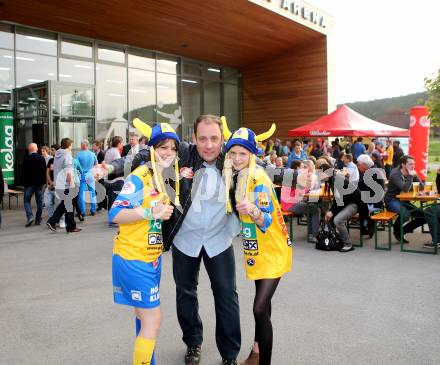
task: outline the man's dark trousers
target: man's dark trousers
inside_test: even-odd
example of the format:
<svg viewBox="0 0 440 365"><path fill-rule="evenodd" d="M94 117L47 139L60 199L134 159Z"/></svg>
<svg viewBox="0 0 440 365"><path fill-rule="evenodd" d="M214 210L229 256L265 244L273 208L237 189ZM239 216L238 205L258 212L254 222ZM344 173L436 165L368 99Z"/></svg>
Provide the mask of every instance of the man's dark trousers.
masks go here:
<svg viewBox="0 0 440 365"><path fill-rule="evenodd" d="M202 258L210 280L215 302L216 320L216 344L223 359L236 359L240 351L241 339L238 294L236 288L236 279L234 251L232 246L218 255L210 258L202 247L199 257L191 257L186 255L173 246L172 250L173 262L173 274L176 286L176 303L178 320L183 333L183 341L188 346L202 345L203 339L203 326L198 311L199 307L197 293L197 289L200 266Z"/></svg>
<svg viewBox="0 0 440 365"><path fill-rule="evenodd" d="M63 215L65 215L66 232L76 228L76 224L74 218L74 205L77 204L78 197L77 193L77 189L67 189L63 190L56 190L56 196L61 199L52 216L49 218L48 223L54 226L58 223Z"/></svg>

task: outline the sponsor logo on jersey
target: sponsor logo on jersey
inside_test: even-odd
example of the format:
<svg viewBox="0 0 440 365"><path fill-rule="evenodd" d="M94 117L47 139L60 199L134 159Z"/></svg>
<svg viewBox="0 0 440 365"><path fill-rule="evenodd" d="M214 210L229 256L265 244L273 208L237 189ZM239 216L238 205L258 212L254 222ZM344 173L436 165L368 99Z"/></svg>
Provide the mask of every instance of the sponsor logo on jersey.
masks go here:
<svg viewBox="0 0 440 365"><path fill-rule="evenodd" d="M159 300L160 297L159 288L156 284L156 286L151 288L150 291L150 296L149 301L152 302Z"/></svg>
<svg viewBox="0 0 440 365"><path fill-rule="evenodd" d="M255 260L252 258L248 258L247 261L247 265L250 266L254 266L255 264Z"/></svg>
<svg viewBox="0 0 440 365"><path fill-rule="evenodd" d="M142 301L142 295L140 291L131 290L131 292L132 300L137 301Z"/></svg>
<svg viewBox="0 0 440 365"><path fill-rule="evenodd" d="M245 240L256 240L257 238L256 227L254 223L248 223L242 222L241 225L242 231L241 229L242 238Z"/></svg>
<svg viewBox="0 0 440 365"><path fill-rule="evenodd" d="M293 242L289 239L291 238L287 238L287 244L290 248L293 244Z"/></svg>
<svg viewBox="0 0 440 365"><path fill-rule="evenodd" d="M154 233L149 233L148 236L148 244L151 245L159 245L163 243L163 239L162 234Z"/></svg>
<svg viewBox="0 0 440 365"><path fill-rule="evenodd" d="M159 220L154 220L150 221L150 227L149 231L152 233L160 233L162 232L162 228L161 221Z"/></svg>
<svg viewBox="0 0 440 365"><path fill-rule="evenodd" d="M281 209L278 208L276 211L277 216L277 220L281 228L283 235L288 236L288 231L286 226L284 220L281 210Z"/></svg>
<svg viewBox="0 0 440 365"><path fill-rule="evenodd" d="M244 250L258 250L258 244L257 240L251 240L243 239L243 246Z"/></svg>
<svg viewBox="0 0 440 365"><path fill-rule="evenodd" d="M150 192L150 196L156 196L160 193L155 189L153 188Z"/></svg>
<svg viewBox="0 0 440 365"><path fill-rule="evenodd" d="M118 294L122 294L122 288L117 286L113 286L113 292Z"/></svg>
<svg viewBox="0 0 440 365"><path fill-rule="evenodd" d="M131 206L131 203L127 200L115 200L113 204L113 206L118 206L127 207Z"/></svg>
<svg viewBox="0 0 440 365"><path fill-rule="evenodd" d="M159 265L159 260L157 259L155 260L151 263L154 269L158 269L157 268Z"/></svg>
<svg viewBox="0 0 440 365"><path fill-rule="evenodd" d="M268 207L269 205L269 201L268 194L264 192L259 192L257 198L258 206L263 207Z"/></svg>
<svg viewBox="0 0 440 365"><path fill-rule="evenodd" d="M134 193L136 189L134 184L132 182L128 181L124 184L124 185L120 193L123 194L132 194Z"/></svg>

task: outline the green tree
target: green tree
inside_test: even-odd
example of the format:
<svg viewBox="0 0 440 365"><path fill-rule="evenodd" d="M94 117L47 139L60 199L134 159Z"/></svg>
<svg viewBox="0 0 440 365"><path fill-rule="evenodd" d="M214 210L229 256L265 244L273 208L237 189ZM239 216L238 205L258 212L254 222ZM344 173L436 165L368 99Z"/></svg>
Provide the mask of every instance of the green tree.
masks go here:
<svg viewBox="0 0 440 365"><path fill-rule="evenodd" d="M430 113L429 116L432 124L440 125L440 69L439 69L436 76L432 78L425 78L425 87L427 91L428 95L428 99L426 104Z"/></svg>

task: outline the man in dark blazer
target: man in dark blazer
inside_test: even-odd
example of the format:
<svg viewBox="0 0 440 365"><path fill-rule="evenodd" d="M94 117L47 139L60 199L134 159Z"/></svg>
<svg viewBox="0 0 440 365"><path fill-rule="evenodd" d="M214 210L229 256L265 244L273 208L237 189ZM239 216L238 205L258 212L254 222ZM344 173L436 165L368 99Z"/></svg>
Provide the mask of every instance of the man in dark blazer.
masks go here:
<svg viewBox="0 0 440 365"><path fill-rule="evenodd" d="M26 214L27 221L25 226L27 227L31 226L34 221L36 225L40 225L42 217L42 188L46 181L46 162L43 156L37 152L38 148L37 144L31 142L28 146L28 154L25 158L22 167L23 171L22 175L25 189L24 194L24 207ZM31 197L35 194L37 209L35 219L34 218L31 203Z"/></svg>

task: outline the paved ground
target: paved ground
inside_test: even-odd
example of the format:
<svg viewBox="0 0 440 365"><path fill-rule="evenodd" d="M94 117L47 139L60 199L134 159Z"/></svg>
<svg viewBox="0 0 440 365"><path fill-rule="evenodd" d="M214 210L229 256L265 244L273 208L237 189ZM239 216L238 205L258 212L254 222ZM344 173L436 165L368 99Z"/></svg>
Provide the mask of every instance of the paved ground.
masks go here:
<svg viewBox="0 0 440 365"><path fill-rule="evenodd" d="M275 338L273 365L314 364L439 364L440 318L440 256L400 253L395 245L392 252L375 251L370 242L363 248L347 254L319 252L304 241L305 229L294 224L295 246L293 271L282 280L273 302L273 320ZM111 269L112 238L115 231L106 227L103 215L88 217L80 234L49 233L44 226L24 228L24 213L19 210L5 210L3 214L3 228L0 232L0 364L14 365L41 364L107 364L116 365L129 364L134 338L134 320L129 308L116 305L112 303ZM175 297L171 269L170 254L165 254L161 294L164 320L157 348L158 363L164 365L181 365L184 348L175 312ZM253 283L245 281L239 240L235 244L241 312L242 340L241 360L246 357L253 338L252 302L254 291ZM200 306L205 330L203 365L218 365L219 359L214 337L214 311L209 281L203 268L200 280ZM428 240L427 236L419 234L418 241Z"/></svg>

